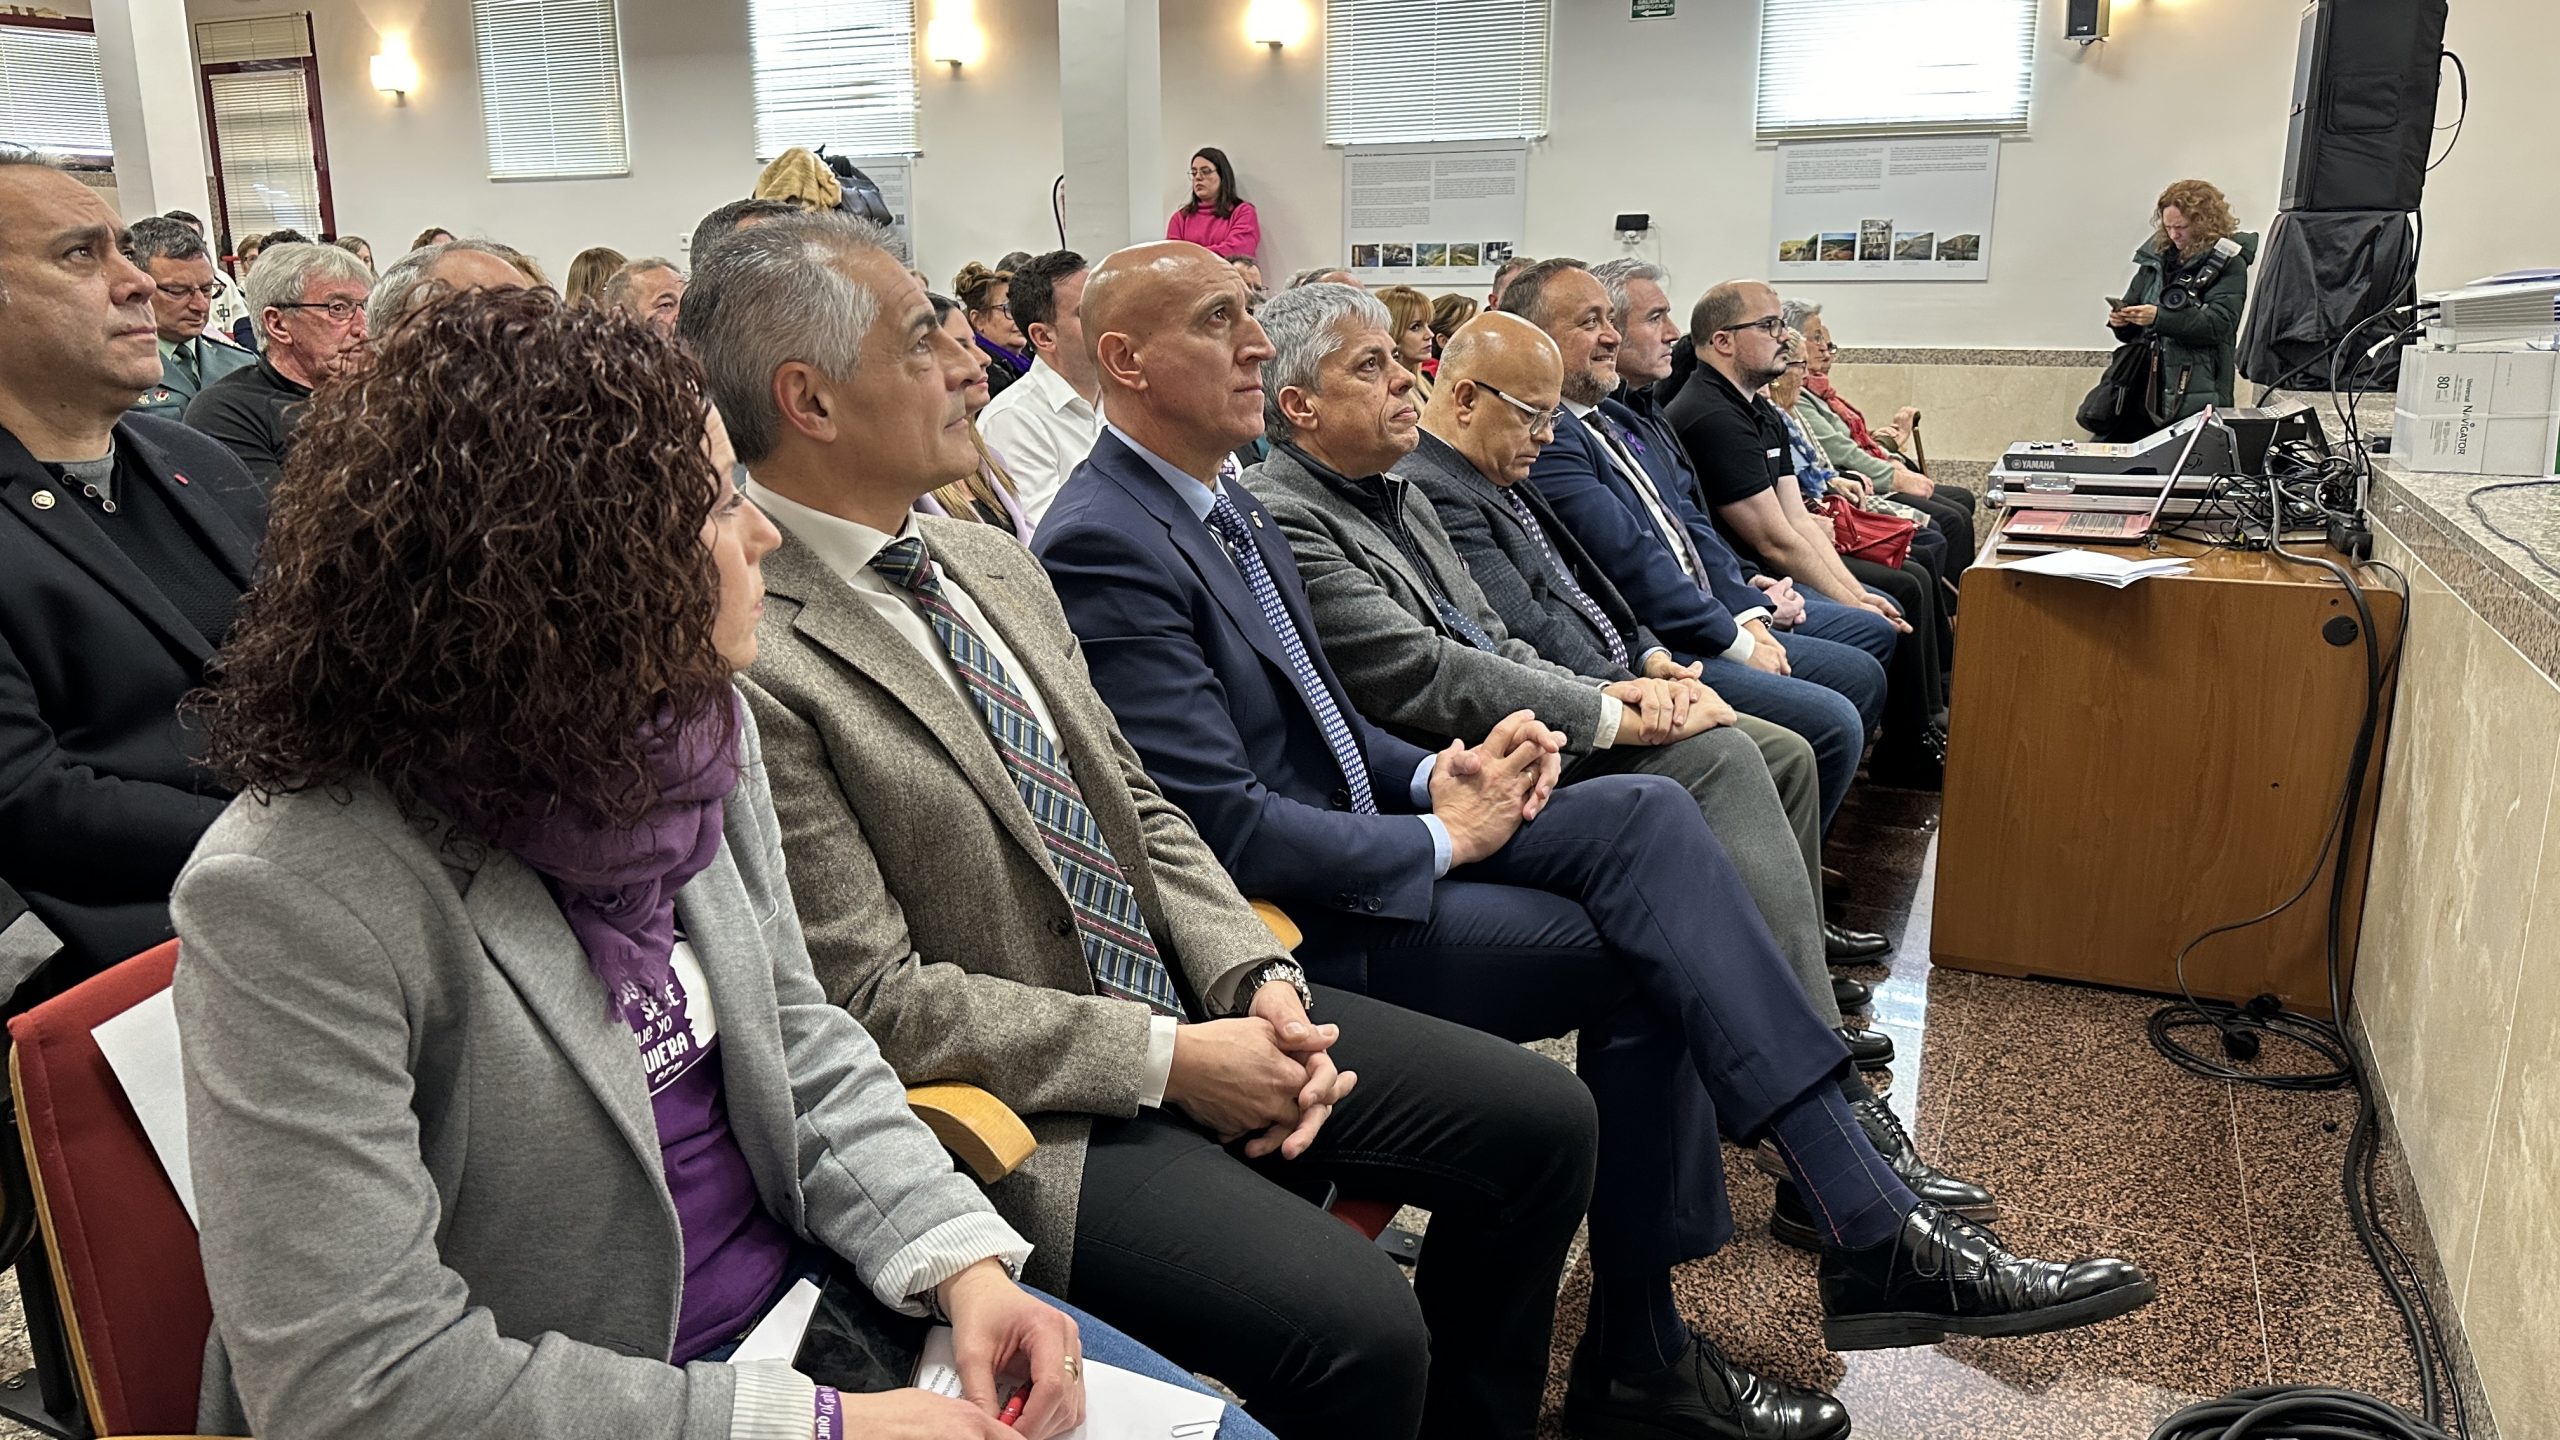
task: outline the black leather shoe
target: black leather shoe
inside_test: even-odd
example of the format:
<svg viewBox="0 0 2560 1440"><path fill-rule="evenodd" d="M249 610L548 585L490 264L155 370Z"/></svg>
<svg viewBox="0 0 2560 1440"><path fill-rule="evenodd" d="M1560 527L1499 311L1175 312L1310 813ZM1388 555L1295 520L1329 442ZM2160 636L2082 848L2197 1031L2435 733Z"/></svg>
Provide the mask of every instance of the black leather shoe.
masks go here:
<svg viewBox="0 0 2560 1440"><path fill-rule="evenodd" d="M1827 921L1823 925L1823 937L1828 961L1835 964L1860 961L1884 954L1892 949L1892 942L1885 934L1860 931Z"/></svg>
<svg viewBox="0 0 2560 1440"><path fill-rule="evenodd" d="M1875 784L1886 787L1931 792L1944 790L1945 757L1915 741L1906 744L1890 756L1880 753L1870 766L1870 777Z"/></svg>
<svg viewBox="0 0 2560 1440"><path fill-rule="evenodd" d="M1998 1203L1984 1187L1941 1172L1922 1158L1882 1096L1850 1105L1879 1155L1912 1192L1924 1201L1974 1222L1988 1223L2001 1218ZM1772 1237L1795 1248L1819 1252L1823 1239L1811 1210L1772 1145L1762 1144L1753 1151L1754 1166L1780 1180L1769 1226Z"/></svg>
<svg viewBox="0 0 2560 1440"><path fill-rule="evenodd" d="M1566 1433L1581 1440L1845 1440L1851 1429L1847 1410L1831 1395L1764 1379L1733 1364L1706 1338L1693 1335L1687 1351L1666 1370L1632 1378L1607 1376L1588 1337L1575 1349L1561 1416Z"/></svg>
<svg viewBox="0 0 2560 1440"><path fill-rule="evenodd" d="M1834 974L1830 979L1836 1004L1843 1012L1864 1009L1872 1003L1873 993L1871 987L1862 982Z"/></svg>
<svg viewBox="0 0 2560 1440"><path fill-rule="evenodd" d="M1890 1037L1877 1030L1861 1030L1844 1026L1836 1029L1835 1033L1847 1047L1854 1062L1859 1070L1879 1070L1889 1068L1895 1056L1895 1047Z"/></svg>
<svg viewBox="0 0 2560 1440"><path fill-rule="evenodd" d="M1835 1351L1926 1345L1952 1335L1991 1337L2037 1334L2082 1326L2124 1314L2156 1298L2156 1283L2132 1263L2112 1258L2083 1258L2063 1263L2013 1256L1988 1231L1925 1202L1914 1210L1891 1239L1863 1250L1825 1249L1819 1268L1826 1346Z"/></svg>

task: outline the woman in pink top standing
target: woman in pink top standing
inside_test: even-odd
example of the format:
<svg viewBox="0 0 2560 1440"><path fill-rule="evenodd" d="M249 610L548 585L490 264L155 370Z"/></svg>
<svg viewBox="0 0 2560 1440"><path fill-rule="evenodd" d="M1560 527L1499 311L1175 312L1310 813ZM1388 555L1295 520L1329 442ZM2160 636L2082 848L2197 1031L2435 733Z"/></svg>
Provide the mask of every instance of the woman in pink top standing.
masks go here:
<svg viewBox="0 0 2560 1440"><path fill-rule="evenodd" d="M1208 146L1194 153L1190 167L1192 200L1169 218L1166 239L1196 242L1223 257L1256 256L1260 237L1258 219L1254 206L1238 197L1233 168L1223 150Z"/></svg>

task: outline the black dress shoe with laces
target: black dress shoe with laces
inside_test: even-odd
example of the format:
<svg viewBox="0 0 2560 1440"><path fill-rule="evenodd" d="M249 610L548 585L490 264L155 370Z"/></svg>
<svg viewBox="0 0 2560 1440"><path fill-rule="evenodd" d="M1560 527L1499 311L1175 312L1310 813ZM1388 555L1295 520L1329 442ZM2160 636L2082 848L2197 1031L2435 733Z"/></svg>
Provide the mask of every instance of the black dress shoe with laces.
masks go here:
<svg viewBox="0 0 2560 1440"><path fill-rule="evenodd" d="M1834 964L1862 961L1887 953L1893 946L1888 936L1880 933L1858 931L1827 921L1822 925L1827 960Z"/></svg>
<svg viewBox="0 0 2560 1440"><path fill-rule="evenodd" d="M1976 1222L1988 1223L2001 1218L1997 1202L1986 1188L1942 1172L1921 1157L1911 1139L1882 1096L1851 1103L1852 1110L1879 1156L1916 1196L1947 1211ZM1755 1167L1781 1180L1769 1227L1773 1238L1799 1249L1820 1251L1823 1237L1808 1206L1773 1147L1765 1144L1754 1149Z"/></svg>
<svg viewBox="0 0 2560 1440"><path fill-rule="evenodd" d="M1631 1378L1608 1376L1587 1336L1572 1359L1562 1413L1563 1429L1578 1440L1845 1440L1851 1429L1848 1411L1831 1395L1768 1380L1732 1364L1708 1339L1693 1335L1688 1349L1667 1370Z"/></svg>
<svg viewBox="0 0 2560 1440"><path fill-rule="evenodd" d="M1872 988L1861 981L1833 974L1830 979L1836 1005L1845 1012L1865 1009L1871 1004L1873 997Z"/></svg>
<svg viewBox="0 0 2560 1440"><path fill-rule="evenodd" d="M2008 1252L1988 1231L1925 1202L1913 1211L1889 1240L1865 1249L1826 1248L1819 1267L1825 1344L1834 1351L1927 1345L1952 1335L1987 1337L2030 1335L2077 1327L2125 1314L2156 1298L2156 1283L2131 1262L2112 1258L2083 1258L2064 1263L2020 1257Z"/></svg>
<svg viewBox="0 0 2560 1440"><path fill-rule="evenodd" d="M1862 1030L1843 1026L1834 1030L1848 1050L1859 1070L1882 1070L1890 1067L1896 1053L1892 1039L1880 1031L1871 1029Z"/></svg>

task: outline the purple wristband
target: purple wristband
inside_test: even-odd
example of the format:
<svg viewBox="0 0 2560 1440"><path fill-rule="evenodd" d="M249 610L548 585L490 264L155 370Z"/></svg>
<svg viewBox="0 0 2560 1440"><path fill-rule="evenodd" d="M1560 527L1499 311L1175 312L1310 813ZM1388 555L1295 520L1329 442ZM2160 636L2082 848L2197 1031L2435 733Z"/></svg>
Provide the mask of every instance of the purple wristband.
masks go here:
<svg viewBox="0 0 2560 1440"><path fill-rule="evenodd" d="M822 1385L815 1388L813 1440L844 1440L843 1421L840 1395L836 1388Z"/></svg>

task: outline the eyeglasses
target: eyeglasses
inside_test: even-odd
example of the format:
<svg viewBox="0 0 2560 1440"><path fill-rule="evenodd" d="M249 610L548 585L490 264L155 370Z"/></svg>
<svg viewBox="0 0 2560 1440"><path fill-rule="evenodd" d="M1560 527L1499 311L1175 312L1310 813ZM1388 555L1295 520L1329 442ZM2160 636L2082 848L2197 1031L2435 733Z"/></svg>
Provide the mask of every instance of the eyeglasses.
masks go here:
<svg viewBox="0 0 2560 1440"><path fill-rule="evenodd" d="M218 283L208 283L200 285L159 284L155 287L161 295L172 300L182 301L190 297L200 297L209 301L217 297L221 289Z"/></svg>
<svg viewBox="0 0 2560 1440"><path fill-rule="evenodd" d="M1753 330L1772 337L1780 336L1786 328L1782 315L1773 315L1757 320L1726 328L1725 333Z"/></svg>
<svg viewBox="0 0 2560 1440"><path fill-rule="evenodd" d="M325 311L332 322L342 324L365 311L365 302L341 297L322 302L295 302L278 304L274 308L285 310L317 309Z"/></svg>
<svg viewBox="0 0 2560 1440"><path fill-rule="evenodd" d="M1470 379L1469 383L1499 399L1523 416L1532 439L1553 440L1556 429L1556 417L1553 410L1541 410L1479 379Z"/></svg>

